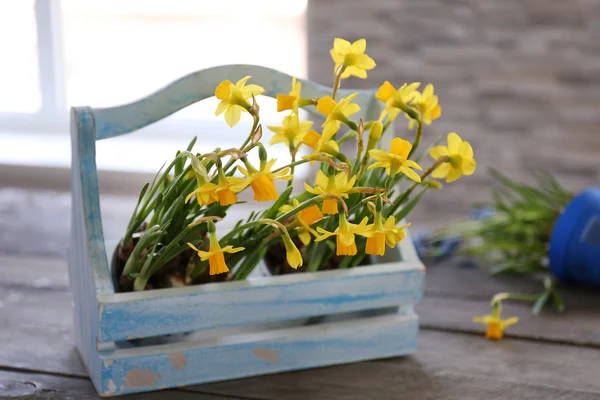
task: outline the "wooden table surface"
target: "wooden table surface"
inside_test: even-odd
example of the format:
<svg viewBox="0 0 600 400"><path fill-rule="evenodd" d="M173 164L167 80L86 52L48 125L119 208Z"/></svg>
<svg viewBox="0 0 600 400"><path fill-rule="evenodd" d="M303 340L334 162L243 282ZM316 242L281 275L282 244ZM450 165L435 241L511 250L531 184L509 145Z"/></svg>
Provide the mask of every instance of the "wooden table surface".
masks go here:
<svg viewBox="0 0 600 400"><path fill-rule="evenodd" d="M443 399L472 400L499 399L600 399L600 293L589 290L566 288L564 292L567 309L565 313L557 314L548 309L536 317L530 315L530 306L525 304L506 304L505 316L519 316L522 321L508 329L505 340L494 342L483 339L483 326L470 322L473 316L488 313L490 296L504 290L538 291L540 283L511 278L491 278L484 272L456 259L442 264L428 266L425 297L417 308L421 321L419 349L415 355L188 387L122 397L126 399L271 399L275 400L340 399ZM74 349L71 296L69 292L66 262L60 240L68 235L68 195L0 190L0 399L94 399L98 397ZM119 210L105 214L105 225L120 218Z"/></svg>

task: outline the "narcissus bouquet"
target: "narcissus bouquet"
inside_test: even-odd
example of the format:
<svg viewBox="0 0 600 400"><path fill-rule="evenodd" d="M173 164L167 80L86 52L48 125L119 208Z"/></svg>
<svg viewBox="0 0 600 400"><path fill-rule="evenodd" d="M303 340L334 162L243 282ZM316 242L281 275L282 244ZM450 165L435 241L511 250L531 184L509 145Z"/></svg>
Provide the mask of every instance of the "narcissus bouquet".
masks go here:
<svg viewBox="0 0 600 400"><path fill-rule="evenodd" d="M441 189L440 178L450 182L475 172L476 164L471 146L454 132L447 135L447 144L428 149L431 159L427 168L423 168L421 158L415 156L423 136L423 128L441 116L441 109L432 84L428 84L420 91L420 82L406 84L396 87L386 80L376 92L382 111L375 121L356 118L361 109L354 101L358 92L339 99L338 92L343 80L351 76L366 78L367 72L375 67L375 61L366 54L366 42L363 38L351 44L343 39L335 39L331 55L335 64L331 95L315 98L302 97L302 84L294 78L290 83L291 91L277 95L277 111L284 113L281 126L266 126L274 134L268 145L286 147L290 154L290 163L275 169L276 160L269 157L268 147L262 140L263 127L260 122L260 96L265 90L252 82L249 75L233 83L226 79L215 88L215 96L219 101L215 115L223 116L228 126L235 126L245 114L253 120L252 128L239 148L219 149L201 154L193 151L196 138L158 173L154 181L144 186L133 214L114 257L115 271L122 291L179 286L224 280L245 280L263 258L270 262L272 274L352 267L367 263L366 255L381 256L405 237L404 229L409 225L402 222L429 188ZM232 230L217 235L220 223L238 202L237 196L244 191L252 191L254 201L266 203L265 208L238 222ZM314 181L294 186L294 170L298 165L309 163L316 171ZM385 135L393 136L391 125L402 114L413 141L397 137L383 141ZM304 108L315 110L326 119L320 127L308 120L301 120L300 111ZM340 150L342 144L351 140L356 142L356 152L351 156ZM253 164L248 158L254 152L260 161ZM278 188L275 181L287 181L287 188ZM309 154L299 153L303 147Z"/></svg>

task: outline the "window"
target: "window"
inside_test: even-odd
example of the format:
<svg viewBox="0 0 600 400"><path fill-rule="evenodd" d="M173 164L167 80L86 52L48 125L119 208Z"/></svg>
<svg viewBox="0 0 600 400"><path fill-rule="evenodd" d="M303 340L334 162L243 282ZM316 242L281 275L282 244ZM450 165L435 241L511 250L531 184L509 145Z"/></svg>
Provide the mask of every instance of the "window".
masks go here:
<svg viewBox="0 0 600 400"><path fill-rule="evenodd" d="M23 132L37 134L38 139L53 133L52 152L46 151L50 146L41 146L36 158L41 164L67 166L70 155L68 143L68 109L72 106L106 107L124 104L138 99L191 72L218 65L237 63L264 65L300 77L305 77L307 72L305 19L307 0L225 0L221 1L161 0L5 0L0 3L0 50L4 60L0 67L0 134L4 143L15 147ZM98 168L121 170L153 170L168 158L192 136L206 130L219 130L219 145L236 145L249 129L251 121L232 129L214 117L217 99L210 99L189 107L164 120L145 129L144 139L156 139L154 143L149 143L135 160L127 160L126 150L136 135L98 142ZM262 125L280 124L283 115L276 112L274 100L261 98ZM15 151L0 145L0 162L19 163ZM148 158L153 158L152 164L145 163Z"/></svg>

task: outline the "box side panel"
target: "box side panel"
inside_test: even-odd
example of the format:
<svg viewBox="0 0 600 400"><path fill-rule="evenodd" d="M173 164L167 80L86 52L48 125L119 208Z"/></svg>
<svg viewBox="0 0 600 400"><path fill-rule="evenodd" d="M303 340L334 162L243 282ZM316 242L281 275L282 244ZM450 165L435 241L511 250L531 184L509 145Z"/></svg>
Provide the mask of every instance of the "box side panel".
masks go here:
<svg viewBox="0 0 600 400"><path fill-rule="evenodd" d="M71 110L71 142L72 146L71 185L72 198L70 243L68 254L70 286L74 301L75 339L78 352L92 380L98 389L100 382L100 364L96 348L99 329L99 308L96 293L111 293L102 269L106 275L106 261L102 254L103 246L97 195L97 187L90 182L90 175L95 178L93 117L89 108L79 108Z"/></svg>
<svg viewBox="0 0 600 400"><path fill-rule="evenodd" d="M422 296L424 276L422 266L415 264L414 268L367 267L360 273L334 274L316 273L307 281L308 274L295 280L281 280L282 284L261 284L257 281L236 282L233 290L214 290L198 291L182 296L141 298L137 300L102 304L100 316L101 341L116 341L224 327L325 315L386 307L403 304L415 304ZM224 288L231 287L224 284L212 288Z"/></svg>
<svg viewBox="0 0 600 400"><path fill-rule="evenodd" d="M329 323L282 330L275 334L267 334L263 337L201 347L186 347L174 345L167 349L162 348L153 353L150 349L140 349L117 351L104 357L102 372L102 391L104 395L114 395L231 379L380 358L409 354L417 349L418 319L414 313L404 314L395 314L370 318L334 323Z"/></svg>

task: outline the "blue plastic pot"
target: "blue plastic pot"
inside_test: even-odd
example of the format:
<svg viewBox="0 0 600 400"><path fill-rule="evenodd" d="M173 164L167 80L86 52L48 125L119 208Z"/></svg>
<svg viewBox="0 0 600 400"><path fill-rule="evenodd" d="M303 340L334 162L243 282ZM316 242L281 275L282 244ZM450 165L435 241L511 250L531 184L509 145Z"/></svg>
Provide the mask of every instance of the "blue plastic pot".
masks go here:
<svg viewBox="0 0 600 400"><path fill-rule="evenodd" d="M549 254L549 262L552 273L559 281L571 282L600 287L600 188L589 188L579 194L569 203L556 223L551 236Z"/></svg>

